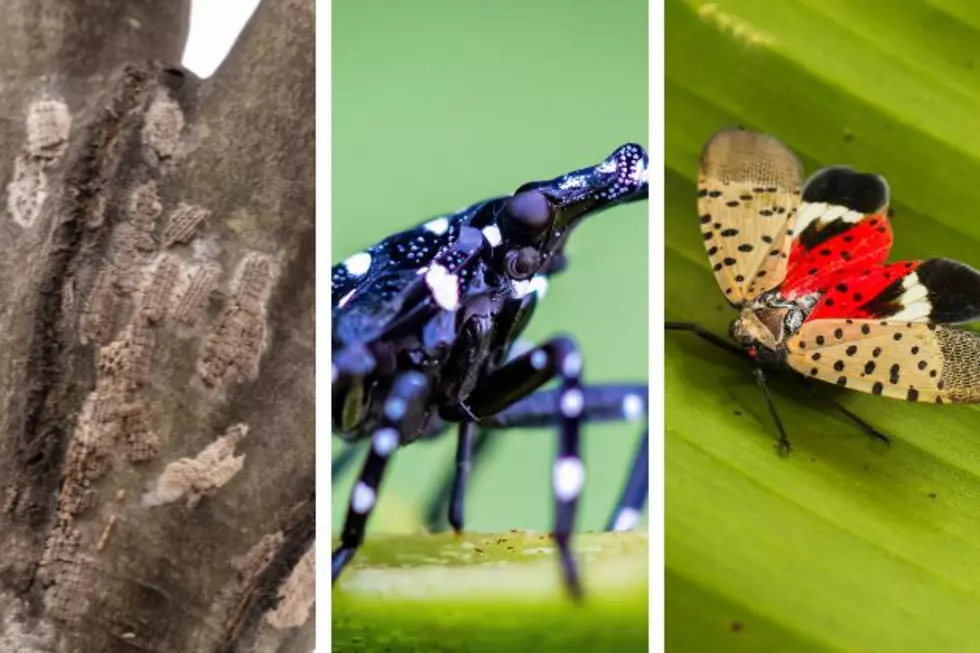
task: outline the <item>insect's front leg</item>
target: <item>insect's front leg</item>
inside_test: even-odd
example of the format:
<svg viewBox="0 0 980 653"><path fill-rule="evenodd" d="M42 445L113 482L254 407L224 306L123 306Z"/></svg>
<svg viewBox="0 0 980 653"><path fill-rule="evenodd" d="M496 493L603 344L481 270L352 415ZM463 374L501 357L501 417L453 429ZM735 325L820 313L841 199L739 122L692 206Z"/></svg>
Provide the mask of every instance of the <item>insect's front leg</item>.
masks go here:
<svg viewBox="0 0 980 653"><path fill-rule="evenodd" d="M375 505L382 478L392 455L403 439L403 435L410 421L416 417L429 392L428 382L423 374L410 370L398 376L382 409L383 415L379 428L373 433L369 453L351 495L339 546L332 554L332 580L336 581L342 571L350 561L363 541L366 525Z"/></svg>
<svg viewBox="0 0 980 653"><path fill-rule="evenodd" d="M496 414L523 398L528 396L552 378L559 377L560 383L557 403L559 435L556 460L553 471L553 488L556 504L554 534L566 585L573 597L579 598L582 592L577 567L571 553L569 544L573 529L578 499L584 482L584 467L579 453L581 417L584 404L584 397L580 382L582 359L576 344L567 337L555 338L509 362L488 376L482 384L468 397L466 409L460 408L446 417L465 422L468 414L480 418Z"/></svg>

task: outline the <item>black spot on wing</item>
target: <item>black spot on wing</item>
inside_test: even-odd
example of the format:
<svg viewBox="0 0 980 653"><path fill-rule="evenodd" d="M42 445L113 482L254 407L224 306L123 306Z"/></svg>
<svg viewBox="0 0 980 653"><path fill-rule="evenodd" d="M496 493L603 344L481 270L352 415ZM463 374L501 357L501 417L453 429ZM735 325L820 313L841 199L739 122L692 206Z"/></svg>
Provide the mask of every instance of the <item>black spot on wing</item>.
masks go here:
<svg viewBox="0 0 980 653"><path fill-rule="evenodd" d="M808 250L813 249L825 242L851 229L854 225L841 219L836 219L829 223L821 223L817 221L810 222L797 238L798 242Z"/></svg>
<svg viewBox="0 0 980 653"><path fill-rule="evenodd" d="M905 290L904 276L891 283L877 295L865 303L861 308L862 311L866 311L871 318L878 319L886 319L904 309L900 299Z"/></svg>
<svg viewBox="0 0 980 653"><path fill-rule="evenodd" d="M817 171L805 184L802 195L802 201L813 203L824 203L844 206L850 210L864 214L872 214L883 209L889 203L889 188L885 179L879 175L868 173L860 173L846 167L834 166Z"/></svg>
<svg viewBox="0 0 980 653"><path fill-rule="evenodd" d="M951 324L980 320L980 272L962 263L953 260L936 258L924 260L915 271L921 284L927 289L931 309L930 318L931 322Z"/></svg>

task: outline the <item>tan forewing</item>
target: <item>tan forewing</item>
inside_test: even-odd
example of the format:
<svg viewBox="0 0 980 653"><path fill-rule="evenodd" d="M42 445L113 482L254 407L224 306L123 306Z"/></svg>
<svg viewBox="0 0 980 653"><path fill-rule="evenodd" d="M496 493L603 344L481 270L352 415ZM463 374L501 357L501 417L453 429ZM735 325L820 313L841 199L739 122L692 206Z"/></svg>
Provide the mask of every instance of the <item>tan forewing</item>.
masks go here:
<svg viewBox="0 0 980 653"><path fill-rule="evenodd" d="M886 322L867 320L827 319L804 323L799 332L786 341L787 361L792 368L808 377L867 393L912 401L937 402L980 402L980 335L972 332L919 322Z"/></svg>
<svg viewBox="0 0 980 653"><path fill-rule="evenodd" d="M717 281L729 302L736 306L777 285L784 277L791 240L793 220L800 201L802 171L799 161L781 142L768 135L739 130L725 130L711 137L702 153L698 181L698 205L703 241Z"/></svg>

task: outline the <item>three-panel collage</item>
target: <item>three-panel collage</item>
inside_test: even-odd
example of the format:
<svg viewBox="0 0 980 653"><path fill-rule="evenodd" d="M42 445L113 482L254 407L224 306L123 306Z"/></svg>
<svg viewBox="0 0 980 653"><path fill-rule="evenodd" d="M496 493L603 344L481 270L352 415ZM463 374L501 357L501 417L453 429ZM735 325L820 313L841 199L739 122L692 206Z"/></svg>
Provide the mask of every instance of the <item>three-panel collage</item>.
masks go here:
<svg viewBox="0 0 980 653"><path fill-rule="evenodd" d="M980 5L960 0L620 0L608 3L547 0L170 0L10 0L0 27L0 334L0 653L400 653L405 652L980 653L980 204Z"/></svg>

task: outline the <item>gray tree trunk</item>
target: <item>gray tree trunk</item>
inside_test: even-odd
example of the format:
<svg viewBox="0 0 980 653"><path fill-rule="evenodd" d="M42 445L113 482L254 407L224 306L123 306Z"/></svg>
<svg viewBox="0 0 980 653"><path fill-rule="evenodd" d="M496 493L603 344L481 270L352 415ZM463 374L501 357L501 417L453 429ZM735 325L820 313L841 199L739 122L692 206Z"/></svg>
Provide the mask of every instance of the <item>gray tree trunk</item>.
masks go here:
<svg viewBox="0 0 980 653"><path fill-rule="evenodd" d="M0 18L0 651L174 651L309 651L313 649L314 527L314 0L265 0L214 77L203 81L178 67L187 35L190 0L5 0Z"/></svg>

